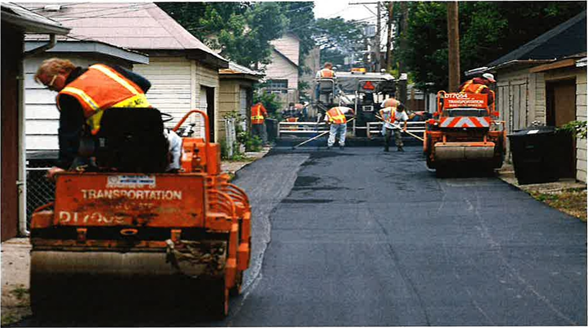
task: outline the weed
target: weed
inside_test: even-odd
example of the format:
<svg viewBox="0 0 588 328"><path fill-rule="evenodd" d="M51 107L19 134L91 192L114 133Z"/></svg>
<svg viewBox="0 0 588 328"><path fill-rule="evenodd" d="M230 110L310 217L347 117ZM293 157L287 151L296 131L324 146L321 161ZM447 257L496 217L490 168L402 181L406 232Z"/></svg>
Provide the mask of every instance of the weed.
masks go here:
<svg viewBox="0 0 588 328"><path fill-rule="evenodd" d="M11 313L7 313L9 314L2 314L1 319L1 325L4 326L17 322L19 319L18 317Z"/></svg>
<svg viewBox="0 0 588 328"><path fill-rule="evenodd" d="M23 285L19 285L14 289L10 291L10 294L14 295L16 298L16 299L20 301L24 300L26 295L29 294L29 290L25 288L24 287Z"/></svg>
<svg viewBox="0 0 588 328"><path fill-rule="evenodd" d="M569 188L557 193L543 193L536 191L531 192L530 195L539 201L543 202L548 205L563 212L573 216L585 222L587 218L587 198L586 189L582 188Z"/></svg>

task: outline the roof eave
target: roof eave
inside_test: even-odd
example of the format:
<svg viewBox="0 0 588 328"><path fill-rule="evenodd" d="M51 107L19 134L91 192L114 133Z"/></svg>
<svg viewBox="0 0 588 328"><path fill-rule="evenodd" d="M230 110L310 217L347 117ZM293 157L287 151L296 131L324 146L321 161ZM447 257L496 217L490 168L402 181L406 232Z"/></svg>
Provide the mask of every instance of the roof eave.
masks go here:
<svg viewBox="0 0 588 328"><path fill-rule="evenodd" d="M466 76L471 76L478 75L482 74L486 72L492 72L494 73L498 71L517 66L518 67L530 66L548 63L556 61L556 59L550 59L536 60L530 59L528 60L514 60L500 64L495 66L487 67L486 66L482 67L475 68L464 72Z"/></svg>
<svg viewBox="0 0 588 328"><path fill-rule="evenodd" d="M257 76L248 74L238 73L219 73L219 78L223 80L228 80L239 79L250 80L256 82L257 82L262 79L262 76Z"/></svg>
<svg viewBox="0 0 588 328"><path fill-rule="evenodd" d="M24 17L8 13L3 11L1 14L1 21L20 27L27 33L32 33L53 34L64 35L68 34L71 29L55 25L47 24L25 18Z"/></svg>
<svg viewBox="0 0 588 328"><path fill-rule="evenodd" d="M94 53L114 57L118 59L122 59L137 64L149 64L149 56L135 51L129 51L98 42L86 42L60 41L53 48L47 51L49 53ZM25 51L29 51L44 45L47 42L39 41L25 41Z"/></svg>
<svg viewBox="0 0 588 328"><path fill-rule="evenodd" d="M187 52L186 58L200 61L205 64L217 69L228 68L229 66L229 61L220 58L204 50L200 49L194 49Z"/></svg>

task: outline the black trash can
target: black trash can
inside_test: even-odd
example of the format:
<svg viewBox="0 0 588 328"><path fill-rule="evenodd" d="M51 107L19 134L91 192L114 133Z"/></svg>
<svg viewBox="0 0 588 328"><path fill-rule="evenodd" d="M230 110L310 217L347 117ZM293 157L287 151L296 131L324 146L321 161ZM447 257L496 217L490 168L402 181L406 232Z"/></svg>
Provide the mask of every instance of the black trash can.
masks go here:
<svg viewBox="0 0 588 328"><path fill-rule="evenodd" d="M266 118L265 121L266 128L268 139L268 141L274 141L277 137L278 122L276 119Z"/></svg>
<svg viewBox="0 0 588 328"><path fill-rule="evenodd" d="M508 135L515 174L519 184L524 184L553 182L559 180L559 160L561 147L559 145L560 137L556 131L556 127L550 126L543 126L539 127L530 127L520 130Z"/></svg>

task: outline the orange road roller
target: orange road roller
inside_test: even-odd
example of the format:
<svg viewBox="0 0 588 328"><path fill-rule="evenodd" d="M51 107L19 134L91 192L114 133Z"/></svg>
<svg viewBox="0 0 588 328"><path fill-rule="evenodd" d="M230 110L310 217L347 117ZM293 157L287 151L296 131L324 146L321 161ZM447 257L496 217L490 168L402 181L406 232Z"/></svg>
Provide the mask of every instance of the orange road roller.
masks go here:
<svg viewBox="0 0 588 328"><path fill-rule="evenodd" d="M498 121L498 113L495 108L495 104L488 105L488 96L484 94L458 93L448 93L440 90L437 94L437 111L432 119L427 120L424 136L423 149L426 159L427 166L432 169L436 169L437 175L442 175L463 164L472 168L491 169L500 168L503 163L506 147L506 133L504 121Z"/></svg>
<svg viewBox="0 0 588 328"><path fill-rule="evenodd" d="M103 158L96 163L126 163L96 170L82 169L57 175L54 202L38 208L31 217L31 263L30 292L32 309L35 315L52 315L84 308L93 311L122 310L131 305L146 310L204 307L207 313L221 319L228 314L229 295L240 293L243 275L250 263L251 227L251 209L246 192L229 182L230 176L221 173L220 145L208 141L209 131L207 114L199 110L191 110L174 128L175 133L184 130L182 126L188 118L202 117L206 133L204 138L197 138L185 133L180 133L181 150L179 163L180 167L172 171L153 172L153 166L139 164L138 172L129 165L132 161L151 161L149 153L157 143L145 144L138 136L141 132L133 131L123 134L123 139L110 135L103 136L95 150ZM135 115L139 109L131 109L123 115ZM140 148L148 155L132 153ZM164 126L155 123L158 133ZM134 156L129 162L121 157Z"/></svg>

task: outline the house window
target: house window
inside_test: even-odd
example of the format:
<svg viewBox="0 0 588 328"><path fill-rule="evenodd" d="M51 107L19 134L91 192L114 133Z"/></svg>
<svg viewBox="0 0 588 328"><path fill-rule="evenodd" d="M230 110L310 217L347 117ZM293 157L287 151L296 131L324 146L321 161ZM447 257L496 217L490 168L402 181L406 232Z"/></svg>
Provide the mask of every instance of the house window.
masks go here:
<svg viewBox="0 0 588 328"><path fill-rule="evenodd" d="M268 84L267 88L270 93L287 93L288 91L288 80L286 79L280 79L278 80L268 80Z"/></svg>

